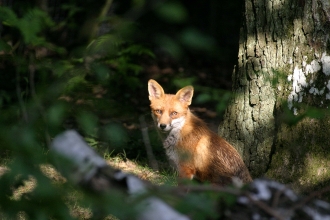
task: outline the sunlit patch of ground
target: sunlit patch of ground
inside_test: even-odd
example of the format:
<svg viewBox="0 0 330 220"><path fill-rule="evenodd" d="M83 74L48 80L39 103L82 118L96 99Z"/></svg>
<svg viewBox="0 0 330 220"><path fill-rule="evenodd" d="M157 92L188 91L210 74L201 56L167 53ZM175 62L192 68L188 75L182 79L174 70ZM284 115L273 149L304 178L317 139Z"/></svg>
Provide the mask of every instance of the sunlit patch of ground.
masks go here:
<svg viewBox="0 0 330 220"><path fill-rule="evenodd" d="M139 165L139 164L126 158L118 157L107 158L107 164L113 167L113 168L122 170L124 172L133 174L144 180L149 181L153 183L158 185L162 184L166 184L175 185L175 175L166 173L161 173L157 171L153 171L150 167ZM92 219L92 214L91 209L80 206L78 202L82 197L80 190L75 191L73 190L71 194L67 196L66 200L72 216L81 219ZM15 189L14 188L12 199L15 200L19 200L25 195L33 191L37 184L36 179L31 176L27 180L23 181L22 185ZM66 182L66 178L63 177L53 166L48 164L45 164L40 166L41 171L55 184L62 184ZM6 166L0 166L0 176L9 171ZM27 219L26 215L22 211L17 217L18 220L23 220ZM115 220L117 218L109 216L105 219ZM0 212L0 220L2 216Z"/></svg>
<svg viewBox="0 0 330 220"><path fill-rule="evenodd" d="M125 172L133 174L144 180L145 180L149 181L155 184L168 184L172 185L175 184L175 176L172 174L164 173L158 172L160 171L155 171L150 168L146 166L142 166L135 162L130 160L121 158L119 157L115 157L108 160L107 159L107 163L111 166L117 169L119 169Z"/></svg>

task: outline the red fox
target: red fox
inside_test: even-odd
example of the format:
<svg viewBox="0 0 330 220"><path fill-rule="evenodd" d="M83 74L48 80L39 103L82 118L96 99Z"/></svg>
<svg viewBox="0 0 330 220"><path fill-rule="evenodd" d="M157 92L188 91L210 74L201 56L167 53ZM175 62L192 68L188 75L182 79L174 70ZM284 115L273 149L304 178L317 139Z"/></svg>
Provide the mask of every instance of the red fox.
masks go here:
<svg viewBox="0 0 330 220"><path fill-rule="evenodd" d="M149 99L151 103L151 107L152 117L160 133L166 153L170 160L175 164L180 178L189 179L195 179L201 182L208 182L219 185L226 185L232 183L233 178L239 178L244 184L252 181L250 174L241 157L237 150L222 138L208 128L206 124L192 113L189 109L192 99L194 90L192 86L187 86L179 90L175 95L169 94L165 94L163 88L154 80L150 79L148 82Z"/></svg>

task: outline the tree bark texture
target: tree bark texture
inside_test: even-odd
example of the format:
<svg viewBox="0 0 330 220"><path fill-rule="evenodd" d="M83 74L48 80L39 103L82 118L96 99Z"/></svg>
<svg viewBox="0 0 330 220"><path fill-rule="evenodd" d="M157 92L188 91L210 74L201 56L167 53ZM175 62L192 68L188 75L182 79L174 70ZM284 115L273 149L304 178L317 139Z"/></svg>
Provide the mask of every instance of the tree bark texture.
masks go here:
<svg viewBox="0 0 330 220"><path fill-rule="evenodd" d="M219 134L225 138L235 146L243 156L246 164L254 177L265 175L298 186L313 186L330 178L330 151L329 147L330 139L329 129L330 123L328 116L318 120L302 116L312 107L320 108L326 111L330 98L330 0L245 0L245 5L243 22L240 32L238 62L234 69L233 76L233 98L225 113L225 120L219 127ZM286 123L287 119L292 117L299 118L304 118L293 125ZM316 115L320 112L316 111Z"/></svg>

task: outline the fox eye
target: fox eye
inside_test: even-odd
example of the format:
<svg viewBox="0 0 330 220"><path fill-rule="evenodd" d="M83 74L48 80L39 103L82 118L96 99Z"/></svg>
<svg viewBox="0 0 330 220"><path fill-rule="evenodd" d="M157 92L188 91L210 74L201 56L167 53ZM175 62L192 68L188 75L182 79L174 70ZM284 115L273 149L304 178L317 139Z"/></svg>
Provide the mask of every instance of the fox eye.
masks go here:
<svg viewBox="0 0 330 220"><path fill-rule="evenodd" d="M157 109L156 111L155 109L155 113L158 114L162 114L162 110Z"/></svg>
<svg viewBox="0 0 330 220"><path fill-rule="evenodd" d="M175 111L174 111L172 113L171 111L171 116L175 116L179 113Z"/></svg>

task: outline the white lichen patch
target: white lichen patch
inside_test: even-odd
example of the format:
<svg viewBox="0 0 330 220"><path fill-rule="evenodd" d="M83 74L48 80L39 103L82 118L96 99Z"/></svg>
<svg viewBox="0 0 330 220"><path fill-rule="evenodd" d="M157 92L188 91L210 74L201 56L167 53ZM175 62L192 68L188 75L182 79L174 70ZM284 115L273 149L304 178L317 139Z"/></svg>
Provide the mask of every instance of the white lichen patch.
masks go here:
<svg viewBox="0 0 330 220"><path fill-rule="evenodd" d="M311 64L306 65L306 74L318 72L321 68L320 63L315 60L314 59L311 63Z"/></svg>
<svg viewBox="0 0 330 220"><path fill-rule="evenodd" d="M288 77L288 81L291 81L292 79L292 84L293 88L288 98L288 105L289 109L291 109L293 105L293 102L302 102L302 100L304 93L304 87L305 89L308 85L305 74L303 70L296 67L294 70L293 75L289 75Z"/></svg>
<svg viewBox="0 0 330 220"><path fill-rule="evenodd" d="M330 56L327 56L325 51L322 55L321 59L322 65L322 70L324 74L328 76L329 74L330 76Z"/></svg>
<svg viewBox="0 0 330 220"><path fill-rule="evenodd" d="M298 115L297 108L294 108L293 111L294 115Z"/></svg>
<svg viewBox="0 0 330 220"><path fill-rule="evenodd" d="M288 97L288 109L292 109L294 102L299 103L303 101L303 97L305 96L307 92L312 95L316 95L320 96L325 94L325 99L330 101L330 80L324 82L324 87L316 87L314 81L313 74L309 80L307 80L307 75L316 73L322 70L322 73L326 76L330 76L330 58L325 51L322 55L317 57L319 58L312 60L309 64L307 61L307 57L305 56L302 63L302 68L295 66L293 73L288 76L287 80L292 83L292 88L291 92ZM295 114L297 114L297 110L293 109Z"/></svg>
<svg viewBox="0 0 330 220"><path fill-rule="evenodd" d="M327 93L326 96L326 100L330 100L330 93Z"/></svg>
<svg viewBox="0 0 330 220"><path fill-rule="evenodd" d="M326 86L330 91L330 80L328 80L328 82Z"/></svg>

